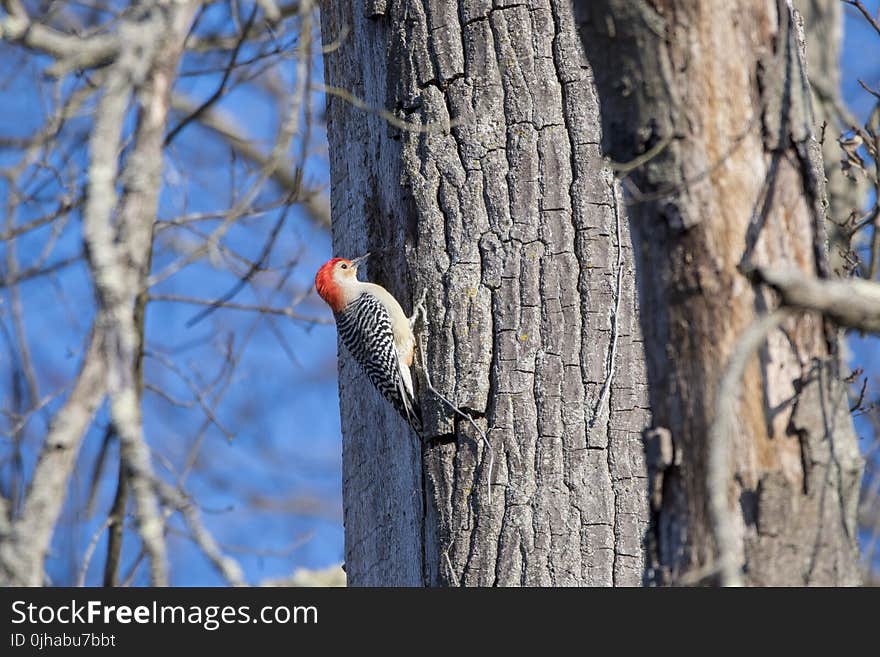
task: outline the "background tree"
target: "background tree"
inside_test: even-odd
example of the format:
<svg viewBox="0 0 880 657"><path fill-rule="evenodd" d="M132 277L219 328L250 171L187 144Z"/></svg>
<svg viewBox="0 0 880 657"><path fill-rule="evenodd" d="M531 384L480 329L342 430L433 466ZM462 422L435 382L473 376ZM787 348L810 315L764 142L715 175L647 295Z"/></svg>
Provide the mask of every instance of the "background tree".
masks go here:
<svg viewBox="0 0 880 657"><path fill-rule="evenodd" d="M664 489L653 528L655 546L650 557L659 583L714 574L720 567L723 583L851 585L859 581L856 517L862 462L853 430L837 327L816 313L771 314L751 347L759 354L753 359L740 339L756 318L781 305L811 306L791 295L791 288L831 275L827 257L825 190L820 147L814 136L801 25L786 3L668 4L661 6L614 1L579 4L579 24L601 97L605 149L616 160L644 159L627 177L637 265L653 419L673 444L673 463L663 471ZM718 364L737 360L746 377L742 387L719 385Z"/></svg>
<svg viewBox="0 0 880 657"><path fill-rule="evenodd" d="M318 52L314 7L308 3L94 2L6 2L1 6L3 115L0 192L5 212L0 226L3 438L0 454L0 580L6 583L239 583L291 575L292 564L316 566L341 559L326 544L338 530L335 426L305 420L336 387L327 372L330 354L310 347L309 328L332 321L312 306L311 277L320 254L306 246L326 246L329 221L321 181L320 77L313 78Z"/></svg>
<svg viewBox="0 0 880 657"><path fill-rule="evenodd" d="M850 88L852 113L843 113L843 133L839 139L840 153L840 169L850 182L850 189L868 189L867 198L852 198L850 209L843 205L843 211L848 213L842 233L848 238L847 260L853 276L876 281L880 267L880 65L875 58L867 58L862 65L849 67L843 83ZM860 536L867 583L877 585L878 549L880 545L880 515L876 512L880 506L880 462L877 448L880 443L880 383L877 376L877 338L868 334L851 332L848 341L856 371L855 382L852 393L854 418L863 442L866 466L859 509ZM875 49L880 43L880 3L845 0L844 5L850 18L848 43L860 41Z"/></svg>
<svg viewBox="0 0 880 657"><path fill-rule="evenodd" d="M828 249L829 264L833 273L844 276L851 272L856 262L851 250L851 214L860 215L866 201L867 181L863 178L850 175L840 164L844 155L838 141L841 135L860 123L843 99L841 87L841 54L844 42L844 3L839 0L798 0L793 4L803 17L803 26L806 39L806 61L811 90L815 134L820 141L826 178Z"/></svg>

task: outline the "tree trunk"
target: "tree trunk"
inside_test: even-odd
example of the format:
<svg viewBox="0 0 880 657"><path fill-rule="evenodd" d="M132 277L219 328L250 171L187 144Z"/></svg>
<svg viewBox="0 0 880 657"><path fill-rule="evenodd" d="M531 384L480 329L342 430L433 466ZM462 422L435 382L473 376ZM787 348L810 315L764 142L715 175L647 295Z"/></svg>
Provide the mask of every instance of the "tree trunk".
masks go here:
<svg viewBox="0 0 880 657"><path fill-rule="evenodd" d="M785 3L600 0L577 3L578 22L600 95L605 151L618 162L637 161L627 180L653 420L657 434L671 440L671 455L651 471L662 483L654 509L649 555L651 580L660 583L695 581L716 571L707 500L707 440L720 373L740 335L756 318L777 305L774 295L741 273L755 266L793 266L813 276L828 276L821 152L814 137L799 27ZM730 438L731 469L726 473L728 509L746 582L753 585L856 584L859 580L855 517L862 464L852 426L837 331L819 316L801 313L786 321L767 341L746 370L734 433Z"/></svg>
<svg viewBox="0 0 880 657"><path fill-rule="evenodd" d="M635 313L633 259L627 224L613 177L600 159L598 105L567 0L557 0L491 8L489 3L453 4L436 0L374 0L364 3L324 2L322 21L326 79L332 87L328 107L334 252L345 257L372 251L367 279L387 286L406 308L426 288L429 322L417 332L427 345L428 371L436 387L463 408L488 437L494 458L489 499L490 452L470 422L456 417L419 383L427 435L435 438L422 447L340 347L340 395L343 435L343 483L346 571L351 585L637 585L642 583L648 511L641 432L649 424L640 331ZM372 111L359 109L350 96L363 100Z"/></svg>

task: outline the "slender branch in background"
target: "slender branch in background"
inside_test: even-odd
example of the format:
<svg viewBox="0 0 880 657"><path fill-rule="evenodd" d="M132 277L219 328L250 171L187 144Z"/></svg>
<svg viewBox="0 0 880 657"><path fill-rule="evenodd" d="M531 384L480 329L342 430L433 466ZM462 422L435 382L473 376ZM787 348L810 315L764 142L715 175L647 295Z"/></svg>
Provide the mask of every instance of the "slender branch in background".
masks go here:
<svg viewBox="0 0 880 657"><path fill-rule="evenodd" d="M303 315L289 308L279 308L261 305L230 302L219 302L206 299L169 294L153 294L149 296L149 301L166 302L172 302L205 306L214 306L234 310L272 315L284 316L292 319L310 324L323 325L332 325L336 322L331 318Z"/></svg>
<svg viewBox="0 0 880 657"><path fill-rule="evenodd" d="M99 497L100 489L105 466L109 455L110 439L112 435L112 425L108 424L104 430L100 448L91 471L89 490L84 507L84 518L90 518L94 517L96 504Z"/></svg>
<svg viewBox="0 0 880 657"><path fill-rule="evenodd" d="M870 332L880 332L880 283L856 279L820 279L811 277L796 269L772 269L757 267L748 273L754 281L761 282L776 290L781 296L782 305L797 309L820 312L840 326Z"/></svg>
<svg viewBox="0 0 880 657"><path fill-rule="evenodd" d="M213 51L227 51L234 48L239 39L238 35L231 36L219 34L207 34L203 35L196 35L190 38L187 43L187 49L192 52L201 53ZM278 6L278 17L274 19L270 17L271 10L267 12L264 6L264 13L270 23L297 16L301 13L302 9L298 0L294 0ZM250 31L244 33L248 40L259 38L264 30L262 25L252 26ZM262 4L262 0L256 4Z"/></svg>
<svg viewBox="0 0 880 657"><path fill-rule="evenodd" d="M155 227L155 231L159 233L170 228L181 228L185 227L192 230L194 224L222 219L226 214L226 210L218 210L209 212L197 212L184 214L173 218L158 220ZM269 204L258 206L254 206L247 212L242 215L242 219L246 219L258 217L280 208L284 206L286 199L283 198L275 200ZM199 232L195 232L202 238L207 238L206 234Z"/></svg>
<svg viewBox="0 0 880 657"><path fill-rule="evenodd" d="M0 20L0 38L13 42L18 42L28 48L39 51L59 60L49 71L54 75L60 76L71 70L89 68L106 64L113 60L119 49L119 41L113 35L94 35L86 39L73 35L64 34L30 18L26 10L19 0L3 0L3 6L9 14Z"/></svg>
<svg viewBox="0 0 880 657"><path fill-rule="evenodd" d="M241 566L233 559L223 553L220 547L203 524L195 506L180 495L176 489L160 480L156 480L155 485L160 495L167 506L177 509L181 514L190 532L191 537L211 563L231 586L243 586L247 585Z"/></svg>
<svg viewBox="0 0 880 657"><path fill-rule="evenodd" d="M198 119L199 125L224 139L236 155L265 170L270 169L270 155L262 152L253 142L240 132L220 110L213 108L202 113ZM284 191L289 194L296 194L296 198L303 206L312 222L323 228L329 229L330 223L329 206L325 195L318 190L303 190L295 167L290 163L271 169L270 179ZM191 112L196 108L195 102L176 92L172 97L172 106L176 111Z"/></svg>
<svg viewBox="0 0 880 657"><path fill-rule="evenodd" d="M864 228L871 226L873 227L880 213L880 205L875 205L875 207L867 213L862 218L858 219L854 225L848 230L851 237Z"/></svg>
<svg viewBox="0 0 880 657"><path fill-rule="evenodd" d="M341 565L334 565L324 569L314 570L299 568L290 577L272 578L261 581L259 585L263 587L283 586L288 587L344 587L346 583L346 575Z"/></svg>
<svg viewBox="0 0 880 657"><path fill-rule="evenodd" d="M880 205L873 214L873 228L868 269L868 274L867 278L870 280L875 280L880 266Z"/></svg>
<svg viewBox="0 0 880 657"><path fill-rule="evenodd" d="M83 563L77 578L76 586L80 587L84 587L86 578L91 561L92 556L102 533L112 524L112 519L108 517L100 526L93 535L86 549L83 560Z"/></svg>
<svg viewBox="0 0 880 657"><path fill-rule="evenodd" d="M739 414L740 386L746 367L771 332L777 328L792 312L787 309L781 309L759 318L741 335L726 366L716 396L715 415L708 434L708 451L707 488L709 495L709 508L717 551L716 566L723 587L742 586L742 559L740 553L727 487L731 476L731 458L732 442Z"/></svg>
<svg viewBox="0 0 880 657"><path fill-rule="evenodd" d="M20 290L17 284L4 286L8 288L9 309L11 316L14 339L17 347L17 358L27 386L27 407L23 408L25 412L39 403L40 395L39 388L31 356L31 352L24 324L24 316ZM7 279L17 282L19 274L17 247L14 241L10 240L5 249L5 256ZM7 232L11 230L15 215L16 193L8 193Z"/></svg>
<svg viewBox="0 0 880 657"><path fill-rule="evenodd" d="M65 392L70 384L63 386L55 391L46 395L25 414L18 416L16 424L12 425L8 430L4 430L0 435L4 435L11 436L17 433L29 422L33 415L46 407L49 403L53 401Z"/></svg>
<svg viewBox="0 0 880 657"><path fill-rule="evenodd" d="M274 23L280 20L282 15L280 10L274 0L256 0L255 5L261 8L267 20ZM251 18L248 27L250 27Z"/></svg>
<svg viewBox="0 0 880 657"><path fill-rule="evenodd" d="M871 95L875 97L880 102L880 92L876 91L868 86L862 79L858 79L858 83L860 87ZM856 122L854 121L851 123L853 124Z"/></svg>
<svg viewBox="0 0 880 657"><path fill-rule="evenodd" d="M865 126L865 131L871 139L868 149L873 159L874 166L873 183L874 191L873 228L868 274L869 280L875 280L880 268L880 95L869 90L878 100ZM861 85L867 89L866 85Z"/></svg>
<svg viewBox="0 0 880 657"><path fill-rule="evenodd" d="M37 229L54 221L82 203L82 199L77 199L73 200L63 200L55 211L33 219L17 226L7 227L0 234L0 241L4 242Z"/></svg>
<svg viewBox="0 0 880 657"><path fill-rule="evenodd" d="M258 259L252 264L247 271L236 283L231 289L219 297L205 309L197 313L186 322L186 328L191 327L233 298L248 284L255 274L263 268L268 261L273 247L282 228L288 216L291 205L289 198L287 204L274 225Z"/></svg>
<svg viewBox="0 0 880 657"><path fill-rule="evenodd" d="M844 3L854 7L859 10L859 11L871 26L880 34L880 22L877 18L873 17L865 5L859 0L842 0Z"/></svg>
<svg viewBox="0 0 880 657"><path fill-rule="evenodd" d="M117 574L121 557L124 524L129 490L129 483L126 466L120 452L117 474L116 490L113 501L107 520L109 530L103 576L103 586L109 587L118 585ZM109 443L115 433L110 426L108 430L108 434L105 440Z"/></svg>
<svg viewBox="0 0 880 657"><path fill-rule="evenodd" d="M22 282L36 278L53 274L61 270L81 262L84 254L79 253L41 267L31 267L17 272L13 275L0 278L0 287L10 287Z"/></svg>
<svg viewBox="0 0 880 657"><path fill-rule="evenodd" d="M24 507L20 515L12 524L10 534L0 538L0 582L9 585L41 586L43 582L43 564L54 528L61 511L69 478L76 460L82 438L104 396L105 386L102 332L98 328L91 337L75 384L65 403L55 415L47 435L41 447L38 461L25 497Z"/></svg>
<svg viewBox="0 0 880 657"><path fill-rule="evenodd" d="M205 398L198 385L169 359L158 352L146 351L144 356L148 356L156 360L175 374L185 383L209 420L223 433L227 440L231 441L235 435L223 425L214 413L209 402Z"/></svg>
<svg viewBox="0 0 880 657"><path fill-rule="evenodd" d="M226 91L230 76L235 67L240 50L246 39L248 32L253 25L257 10L257 6L255 5L241 34L230 56L229 64L225 68L221 81L214 93L199 106L184 118L169 132L164 141L165 146L170 145L174 139L188 124L197 119L223 96Z"/></svg>

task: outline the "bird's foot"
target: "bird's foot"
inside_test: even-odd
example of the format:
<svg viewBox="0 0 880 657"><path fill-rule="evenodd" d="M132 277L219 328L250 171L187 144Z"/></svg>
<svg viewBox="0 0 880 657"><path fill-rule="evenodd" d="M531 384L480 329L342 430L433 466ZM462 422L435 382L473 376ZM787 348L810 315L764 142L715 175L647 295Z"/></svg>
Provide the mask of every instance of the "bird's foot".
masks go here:
<svg viewBox="0 0 880 657"><path fill-rule="evenodd" d="M427 323L426 306L426 301L427 287L422 292L417 303L413 306L413 312L409 320L411 330L417 322L420 314L426 324Z"/></svg>

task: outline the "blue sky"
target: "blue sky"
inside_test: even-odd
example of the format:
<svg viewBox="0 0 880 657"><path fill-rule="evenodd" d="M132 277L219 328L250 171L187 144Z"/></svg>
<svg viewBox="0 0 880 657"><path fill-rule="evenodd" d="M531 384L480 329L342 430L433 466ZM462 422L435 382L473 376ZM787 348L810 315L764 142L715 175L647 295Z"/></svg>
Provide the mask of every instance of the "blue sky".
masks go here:
<svg viewBox="0 0 880 657"><path fill-rule="evenodd" d="M865 121L874 105L874 99L859 86L858 79L862 80L874 89L880 88L880 37L855 8L847 5L844 9L845 21L845 40L841 58L842 88L844 100L860 121ZM848 339L852 354L850 363L851 367L863 367L876 395L880 395L880 339L876 336L863 336L853 335ZM855 424L862 446L865 450L877 439L865 417L856 415ZM880 8L880 2L875 0L864 3L875 16ZM873 194L868 201L873 203Z"/></svg>

